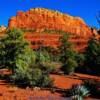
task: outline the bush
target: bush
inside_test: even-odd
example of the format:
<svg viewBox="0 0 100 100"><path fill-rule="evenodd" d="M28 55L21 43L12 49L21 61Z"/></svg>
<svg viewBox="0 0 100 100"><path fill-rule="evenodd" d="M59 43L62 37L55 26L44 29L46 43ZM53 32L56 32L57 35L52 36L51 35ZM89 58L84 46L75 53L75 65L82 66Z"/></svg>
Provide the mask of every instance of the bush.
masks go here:
<svg viewBox="0 0 100 100"><path fill-rule="evenodd" d="M48 53L44 50L37 51L33 51L30 47L30 43L25 40L24 38L24 34L21 30L17 29L13 28L15 29L9 30L8 30L5 36L0 41L1 46L0 47L0 65L2 65L2 67L7 67L12 70L12 74L10 78L15 84L23 86L37 86L44 87L51 86L52 81L49 76L50 71L49 70L48 72L49 68L46 68L45 62L49 62L50 64L50 61Z"/></svg>
<svg viewBox="0 0 100 100"><path fill-rule="evenodd" d="M88 46L86 50L85 55L86 60L85 61L85 65L88 66L88 70L92 73L90 74L100 75L100 41L95 39L96 38L91 38L88 43Z"/></svg>
<svg viewBox="0 0 100 100"><path fill-rule="evenodd" d="M67 90L66 95L67 96L71 97L72 99L73 100L84 100L82 99L88 96L89 96L89 90L83 85L73 85L71 89Z"/></svg>
<svg viewBox="0 0 100 100"><path fill-rule="evenodd" d="M34 87L32 86L45 87L51 87L53 84L53 80L50 78L48 73L44 71L40 70L42 69L36 68L28 68L26 71L24 70L25 73L23 73L23 71L17 69L15 73L15 75L14 73L11 77L11 81L12 79L14 83L21 86L29 86Z"/></svg>
<svg viewBox="0 0 100 100"><path fill-rule="evenodd" d="M0 66L5 68L9 67L8 68L12 70L13 74L14 72L15 67L16 69L16 64L17 64L16 60L20 54L24 56L24 53L28 51L29 52L28 50L30 49L27 50L27 48L30 48L29 44L24 38L24 33L20 30L15 28L11 30L9 30L7 31L5 36L4 37L0 39L0 46L1 44L0 49Z"/></svg>
<svg viewBox="0 0 100 100"><path fill-rule="evenodd" d="M57 48L49 47L45 47L45 49L48 53L50 57L51 62L59 62L59 50Z"/></svg>
<svg viewBox="0 0 100 100"><path fill-rule="evenodd" d="M41 56L37 56L37 52L33 51L31 53L29 52L28 54L28 52L24 54L26 55L18 57L21 59L17 59L17 65L14 73L11 77L11 79L15 81L16 84L27 86L36 86L43 87L47 87L52 86L50 85L54 82L50 79L49 74L51 71L50 65L49 67L43 62L46 61L41 59L37 64L37 60L36 59ZM45 58L46 57L42 58L45 59Z"/></svg>
<svg viewBox="0 0 100 100"><path fill-rule="evenodd" d="M39 86L42 87L52 87L53 85L53 80L48 76L50 75L43 74L41 78L41 82L39 82Z"/></svg>
<svg viewBox="0 0 100 100"><path fill-rule="evenodd" d="M99 82L95 80L91 79L89 80L85 80L83 83L84 86L87 87L88 90L89 88L91 96L95 97L99 97L100 100L100 89L99 91L100 86L100 82Z"/></svg>
<svg viewBox="0 0 100 100"><path fill-rule="evenodd" d="M28 82L30 86L34 86L43 87L51 87L53 84L53 82L47 73L46 73L40 69L39 68L35 68L31 71L33 72L28 72L27 75ZM31 73L31 74L30 75L30 73Z"/></svg>
<svg viewBox="0 0 100 100"><path fill-rule="evenodd" d="M45 62L41 64L41 70L44 70L48 72L49 73L51 73L55 71L56 69L56 64L52 62L48 63L49 62Z"/></svg>
<svg viewBox="0 0 100 100"><path fill-rule="evenodd" d="M62 68L62 70L63 70L65 74L72 74L77 66L78 66L76 62L77 61L75 61L72 59L68 59L66 63Z"/></svg>
<svg viewBox="0 0 100 100"><path fill-rule="evenodd" d="M49 48L45 48L41 46L36 52L35 50L36 54L36 66L38 66L42 71L46 71L46 72L50 73L55 70L55 65L52 61L50 57L50 55L47 49Z"/></svg>
<svg viewBox="0 0 100 100"><path fill-rule="evenodd" d="M78 64L78 68L79 67L84 65L85 58L84 54L76 52L76 54L75 58Z"/></svg>
<svg viewBox="0 0 100 100"><path fill-rule="evenodd" d="M63 65L62 68L65 74L72 74L75 70L75 69L78 65L78 59L77 58L78 54L73 48L72 42L71 44L68 40L69 39L69 35L67 34L66 34L60 39L61 44L59 48L60 54L60 60Z"/></svg>

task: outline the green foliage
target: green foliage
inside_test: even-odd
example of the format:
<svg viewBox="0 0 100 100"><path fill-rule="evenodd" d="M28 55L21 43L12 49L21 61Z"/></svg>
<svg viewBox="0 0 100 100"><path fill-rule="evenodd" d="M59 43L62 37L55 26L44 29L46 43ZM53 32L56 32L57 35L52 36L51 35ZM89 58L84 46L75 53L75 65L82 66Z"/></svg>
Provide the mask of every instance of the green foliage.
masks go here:
<svg viewBox="0 0 100 100"><path fill-rule="evenodd" d="M37 56L36 59L36 63L39 67L40 65L41 70L46 70L48 73L53 71L54 69L55 71L55 67L53 66L55 66L52 61L50 57L50 55L47 49L48 48L45 48L41 46L37 51L35 51ZM53 69L53 67L54 67L54 68Z"/></svg>
<svg viewBox="0 0 100 100"><path fill-rule="evenodd" d="M75 69L78 65L77 60L78 62L77 56L78 54L73 48L72 42L71 44L68 40L69 39L69 35L67 34L66 34L60 39L61 44L59 48L60 54L60 61L62 62L63 66L62 68L65 73L69 74L73 72L74 72Z"/></svg>
<svg viewBox="0 0 100 100"><path fill-rule="evenodd" d="M84 54L78 53L77 52L76 58L78 65L78 67L74 70L77 72L84 73L85 65L84 67L85 58ZM87 66L86 67L87 69Z"/></svg>
<svg viewBox="0 0 100 100"><path fill-rule="evenodd" d="M30 86L34 86L38 85L38 84L41 79L40 79L42 75L42 71L38 68L33 68L35 69L29 69L27 75L27 79L29 83ZM31 73L31 74L30 75L30 73Z"/></svg>
<svg viewBox="0 0 100 100"><path fill-rule="evenodd" d="M100 82L92 79L87 80L83 81L83 85L88 89L90 90L90 92L91 96L98 97L100 100L100 88L99 90L100 86Z"/></svg>
<svg viewBox="0 0 100 100"><path fill-rule="evenodd" d="M74 60L69 58L66 63L66 64L63 65L62 69L63 69L65 74L72 74L77 66L78 66L77 62Z"/></svg>
<svg viewBox="0 0 100 100"><path fill-rule="evenodd" d="M51 72L47 70L50 68L46 68L45 62L50 62L50 59L48 53L44 50L39 51L34 51L30 48L30 44L24 39L24 35L22 31L14 28L14 29L7 31L6 36L1 39L0 42L0 65L3 67L7 68L7 67L12 70L12 74L10 78L14 83L24 86L37 86L44 87L51 86L52 82L52 81L49 76L49 72Z"/></svg>
<svg viewBox="0 0 100 100"><path fill-rule="evenodd" d="M24 41L24 36L22 31L14 28L14 29L7 31L5 36L4 37L0 39L0 66L3 67L7 67L13 70L14 68L15 66L16 68L16 58L20 55L18 54L23 54L28 47L29 49L29 44L25 39Z"/></svg>
<svg viewBox="0 0 100 100"><path fill-rule="evenodd" d="M86 50L85 57L86 57L85 64L87 65L90 72L97 75L100 75L100 41L96 40L95 38L91 38L88 44L88 46Z"/></svg>
<svg viewBox="0 0 100 100"><path fill-rule="evenodd" d="M45 50L48 52L50 59L51 62L59 62L59 58L60 60L59 55L59 50L57 48L49 47L45 47Z"/></svg>
<svg viewBox="0 0 100 100"><path fill-rule="evenodd" d="M75 57L78 63L78 67L85 65L84 64L85 58L84 54L76 52L76 57Z"/></svg>
<svg viewBox="0 0 100 100"><path fill-rule="evenodd" d="M46 51L48 50L46 50L42 47L41 46L37 52L37 61L41 63L46 62L50 62L50 57L48 52Z"/></svg>
<svg viewBox="0 0 100 100"><path fill-rule="evenodd" d="M67 61L67 53L69 55L68 51L71 51L69 49L71 45L68 41L68 35L65 35L61 38L60 39L61 45L58 47L60 52L60 60L63 64L64 63Z"/></svg>
<svg viewBox="0 0 100 100"><path fill-rule="evenodd" d="M49 77L50 76L45 74L45 73L42 73L41 80L40 78L38 86L41 87L52 87L53 85L53 80Z"/></svg>
<svg viewBox="0 0 100 100"><path fill-rule="evenodd" d="M13 78L14 83L17 84L21 85L22 86L31 86L46 87L51 87L53 84L53 80L49 77L49 73L46 73L48 72L40 69L41 66L34 66L34 65L26 69L23 69L23 71L17 68L15 72L11 77L12 80Z"/></svg>
<svg viewBox="0 0 100 100"><path fill-rule="evenodd" d="M31 51L33 52L26 53L26 57L24 53L24 56L20 59L18 59L17 63L18 65L15 71L14 75L12 75L12 79L15 80L15 83L20 84L24 84L26 87L27 85L32 86L47 87L51 86L53 83L54 82L50 79L49 74L51 72L51 68L46 65L45 62L50 60L45 59L47 58L45 53L43 52ZM22 61L24 60L25 62ZM23 58L24 57L26 58ZM23 65L25 66L22 66Z"/></svg>
<svg viewBox="0 0 100 100"><path fill-rule="evenodd" d="M85 96L86 97L89 96L89 90L83 85L73 85L71 89L67 90L66 95L71 97L72 99L73 100L83 100Z"/></svg>
<svg viewBox="0 0 100 100"><path fill-rule="evenodd" d="M27 48L26 52L23 54L19 54L16 58L16 67L14 68L14 72L12 76L13 78L14 76L14 80L22 79L22 81L25 77L28 70L29 68L30 70L35 61L35 56L31 49L29 48ZM31 73L30 72L30 74L31 74Z"/></svg>
<svg viewBox="0 0 100 100"><path fill-rule="evenodd" d="M67 61L67 59L72 58L70 59L75 59L76 53L76 52L73 48L72 42L71 44L68 40L70 38L68 34L65 34L60 40L61 44L59 48L58 46L60 53L60 59L61 57L60 61L63 63L66 63Z"/></svg>
<svg viewBox="0 0 100 100"><path fill-rule="evenodd" d="M41 70L43 70L43 69L47 71L48 73L52 73L52 72L56 71L56 67L57 65L55 63L51 62L50 63L46 62L44 63L42 63L41 66L42 66Z"/></svg>

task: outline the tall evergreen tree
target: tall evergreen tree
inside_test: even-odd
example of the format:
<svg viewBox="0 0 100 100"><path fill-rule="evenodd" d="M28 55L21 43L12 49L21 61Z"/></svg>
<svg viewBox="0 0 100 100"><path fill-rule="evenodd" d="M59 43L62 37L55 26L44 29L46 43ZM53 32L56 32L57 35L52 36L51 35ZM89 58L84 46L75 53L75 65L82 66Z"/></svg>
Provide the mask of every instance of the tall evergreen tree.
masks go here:
<svg viewBox="0 0 100 100"><path fill-rule="evenodd" d="M21 30L17 29L13 28L15 29L9 30L7 31L6 35L2 38L0 40L0 64L1 68L10 68L8 69L12 70L12 74L10 78L12 79L14 83L26 85L31 86L36 86L45 87L50 86L52 85L52 81L49 76L49 71L47 74L47 70L49 69L42 70L43 67L42 64L40 65L41 62L46 62L47 58L49 59L50 58L46 56L49 55L44 52L40 52L38 53L37 51L33 51L30 47L30 43L25 40L23 32ZM38 58L38 63L37 61Z"/></svg>
<svg viewBox="0 0 100 100"><path fill-rule="evenodd" d="M91 38L88 43L88 47L87 47L85 55L86 57L86 61L85 62L88 67L87 69L88 69L92 72L90 73L99 74L100 76L100 41L95 39L96 38Z"/></svg>
<svg viewBox="0 0 100 100"><path fill-rule="evenodd" d="M60 41L61 45L59 46L60 56L60 61L61 61L63 65L63 69L65 73L69 74L73 72L74 72L75 69L78 65L76 58L77 53L73 48L72 42L71 44L69 41L69 35L67 34L63 34L65 35L61 37Z"/></svg>
<svg viewBox="0 0 100 100"><path fill-rule="evenodd" d="M13 70L14 72L14 68L15 68L17 64L17 60L19 59L17 59L20 55L21 57L19 58L23 57L21 56L27 52L29 52L29 47L30 49L29 44L24 38L24 35L22 31L15 28L11 30L9 30L7 31L5 36L4 37L0 39L0 67L7 67Z"/></svg>

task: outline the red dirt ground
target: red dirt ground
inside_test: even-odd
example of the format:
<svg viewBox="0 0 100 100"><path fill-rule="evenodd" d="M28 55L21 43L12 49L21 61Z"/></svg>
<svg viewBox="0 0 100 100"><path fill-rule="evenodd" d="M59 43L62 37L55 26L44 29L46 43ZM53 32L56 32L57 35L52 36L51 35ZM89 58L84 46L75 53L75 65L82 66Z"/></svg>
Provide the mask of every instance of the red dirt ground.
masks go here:
<svg viewBox="0 0 100 100"><path fill-rule="evenodd" d="M0 100L65 100L67 99L60 97L62 96L61 94L56 92L54 93L52 93L48 90L40 90L39 88L35 88L31 89L29 88L23 89L18 87L12 86L14 85L9 84L4 80L0 80ZM62 89L66 89L70 88L73 84L79 84L83 81L80 80L84 78L87 79L95 79L100 81L100 78L95 76L86 75L80 74L76 74L76 73L72 76L56 75L50 75L54 80L54 85L58 88ZM11 73L7 70L0 70L0 73L7 74ZM97 100L99 99L90 98L85 99L88 100Z"/></svg>

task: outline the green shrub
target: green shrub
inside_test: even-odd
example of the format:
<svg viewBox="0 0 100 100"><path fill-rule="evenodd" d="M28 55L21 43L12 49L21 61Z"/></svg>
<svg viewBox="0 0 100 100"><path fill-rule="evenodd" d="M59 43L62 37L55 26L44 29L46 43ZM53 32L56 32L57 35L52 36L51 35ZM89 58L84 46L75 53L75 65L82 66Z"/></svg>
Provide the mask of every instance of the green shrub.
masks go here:
<svg viewBox="0 0 100 100"><path fill-rule="evenodd" d="M60 60L63 66L62 67L63 70L65 74L70 74L74 72L76 67L78 66L78 61L80 61L76 58L78 58L78 54L73 48L72 42L71 44L68 40L69 39L69 35L67 34L66 34L60 39L61 44L59 48L58 46L60 54Z"/></svg>
<svg viewBox="0 0 100 100"><path fill-rule="evenodd" d="M91 96L92 96L96 97L100 99L100 89L99 91L100 86L100 82L92 79L87 80L83 81L83 85L89 89L90 91Z"/></svg>
<svg viewBox="0 0 100 100"><path fill-rule="evenodd" d="M50 55L47 49L48 48L45 48L41 46L39 49L40 50L35 51L36 53L36 67L37 65L40 69L49 73L53 71L54 71L56 66L55 65L51 60Z"/></svg>
<svg viewBox="0 0 100 100"><path fill-rule="evenodd" d="M41 80L39 82L39 86L42 87L52 87L53 85L53 80L48 76L50 75L42 74Z"/></svg>
<svg viewBox="0 0 100 100"><path fill-rule="evenodd" d="M77 66L78 66L76 62L77 61L75 61L72 59L68 59L66 63L62 68L65 74L72 74Z"/></svg>
<svg viewBox="0 0 100 100"><path fill-rule="evenodd" d="M49 67L45 64L45 60L43 60L44 58L40 60L38 60L38 64L36 59L38 58L39 59L38 57L41 57L39 56L37 56L37 52L33 51L31 53L29 52L28 54L28 52L23 55L25 56L20 56L19 58L21 59L17 59L17 65L14 73L11 78L16 82L14 83L20 84L21 86L21 84L25 86L36 86L43 87L47 87L51 86L52 81L49 76L50 71L51 73L51 68Z"/></svg>
<svg viewBox="0 0 100 100"><path fill-rule="evenodd" d="M84 65L85 58L84 54L76 52L76 57L75 58L78 64L78 68L79 67Z"/></svg>
<svg viewBox="0 0 100 100"><path fill-rule="evenodd" d="M45 48L48 53L50 57L51 62L59 62L59 58L60 60L59 56L59 52L58 48L49 47L45 47Z"/></svg>
<svg viewBox="0 0 100 100"><path fill-rule="evenodd" d="M85 65L89 67L86 69L87 71L89 70L90 71L90 74L100 75L100 40L96 40L94 37L89 40L87 49L86 49L86 52L85 52L85 58L87 59L85 61ZM89 69L87 70L87 69Z"/></svg>
<svg viewBox="0 0 100 100"><path fill-rule="evenodd" d="M47 71L49 73L51 73L55 71L56 69L56 64L52 62L48 63L49 62L46 63L45 61L43 64L42 62L41 69L42 71L43 69Z"/></svg>
<svg viewBox="0 0 100 100"><path fill-rule="evenodd" d="M4 37L0 39L0 66L6 68L8 67L10 69L14 72L15 67L16 69L16 64L17 64L16 60L20 55L21 53L21 57L23 54L23 57L25 53L30 51L28 51L29 49L27 48L30 48L29 42L27 42L24 38L24 33L20 30L15 28L11 30L9 30L7 31L5 36Z"/></svg>
<svg viewBox="0 0 100 100"><path fill-rule="evenodd" d="M15 84L23 86L38 86L42 87L51 86L52 81L49 76L49 75L51 68L49 71L49 67L45 67L48 66L43 63L47 62L50 63L49 53L44 50L34 51L30 48L30 43L25 40L24 37L24 33L20 30L15 28L11 30L8 30L5 36L0 41L0 65L2 65L2 67L9 68L11 71L12 69L12 76L11 74L10 78Z"/></svg>
<svg viewBox="0 0 100 100"><path fill-rule="evenodd" d="M45 72L38 68L30 68L26 70L24 74L22 71L21 71L17 69L17 72L16 70L15 74L12 75L11 78L15 84L17 84L21 86L29 86L34 87L32 86L45 87L51 87L53 84L53 80L49 77L48 73Z"/></svg>
<svg viewBox="0 0 100 100"><path fill-rule="evenodd" d="M72 99L73 100L82 100L86 97L89 96L89 90L83 85L73 85L71 89L67 90L66 95L67 96L71 97Z"/></svg>

